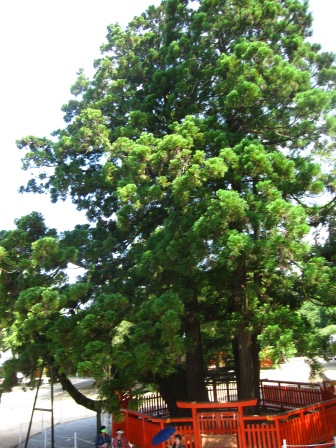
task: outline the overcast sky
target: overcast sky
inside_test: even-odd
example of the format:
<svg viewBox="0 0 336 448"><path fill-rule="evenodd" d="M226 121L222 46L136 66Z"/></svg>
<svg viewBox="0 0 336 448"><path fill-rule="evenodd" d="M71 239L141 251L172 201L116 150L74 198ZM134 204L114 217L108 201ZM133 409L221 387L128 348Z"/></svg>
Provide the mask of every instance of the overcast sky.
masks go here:
<svg viewBox="0 0 336 448"><path fill-rule="evenodd" d="M134 16L141 14L150 4L158 5L161 0L69 0L8 0L0 2L0 84L2 89L0 113L1 124L0 141L0 230L15 228L14 220L34 210L40 212L44 215L47 226L63 230L71 229L76 223L84 222L84 216L79 215L70 204L51 204L48 195L20 195L17 191L27 178L27 174L21 170L21 158L23 154L15 147L15 141L26 135L49 136L53 130L64 126L61 108L71 97L69 90L76 79L76 74L79 68L84 68L87 75L91 76L93 61L99 57L99 47L105 40L107 24L118 22L124 27ZM336 0L310 0L311 8L314 15L314 41L321 43L324 50L336 51L336 34L334 22L336 15Z"/></svg>

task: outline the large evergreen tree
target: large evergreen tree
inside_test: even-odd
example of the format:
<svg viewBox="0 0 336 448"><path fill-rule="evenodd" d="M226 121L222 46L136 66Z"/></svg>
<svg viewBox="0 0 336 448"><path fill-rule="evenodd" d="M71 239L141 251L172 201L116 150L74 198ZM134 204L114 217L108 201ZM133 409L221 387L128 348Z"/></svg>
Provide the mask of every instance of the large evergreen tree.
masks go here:
<svg viewBox="0 0 336 448"><path fill-rule="evenodd" d="M118 371L119 384L130 384L139 376L150 376L169 394L193 400L206 400L203 332L219 328L232 342L241 399L257 397L259 381L259 337L267 316L281 300L294 309L296 302L286 303L295 285L301 284L309 251L304 239L318 210L313 204L315 195L321 195L333 179L321 174L320 164L331 149L335 131L335 78L334 55L322 52L319 46L308 41L312 24L307 2L298 0L204 0L190 3L186 0L165 0L158 8L151 7L123 30L116 24L108 28L107 42L102 46L102 59L95 61L96 73L91 81L81 71L71 91L75 97L64 107L66 127L54 133L54 139L27 137L19 141L19 148L26 149L25 168L36 167L40 172L23 190L35 192L50 191L53 202L70 196L79 209L86 210L93 227L81 260L88 270L87 278L94 286L91 305L85 311L82 331L93 340L86 343L85 352L90 360L101 351L104 336L115 348L108 351ZM94 317L102 309L112 314L99 329ZM177 377L181 378L179 391L174 390Z"/></svg>

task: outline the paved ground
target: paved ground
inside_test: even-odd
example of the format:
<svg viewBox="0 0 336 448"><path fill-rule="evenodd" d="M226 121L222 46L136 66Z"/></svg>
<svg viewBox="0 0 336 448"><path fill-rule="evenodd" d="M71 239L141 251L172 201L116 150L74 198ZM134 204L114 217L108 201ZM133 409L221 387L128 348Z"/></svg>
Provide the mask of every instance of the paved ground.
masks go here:
<svg viewBox="0 0 336 448"><path fill-rule="evenodd" d="M89 417L62 423L54 426L54 446L57 448L93 448L96 434L96 417ZM28 448L43 448L51 446L51 431L49 426L41 432L31 435L28 444ZM2 445L0 441L0 448L25 448L25 441L18 444L16 443L9 445Z"/></svg>
<svg viewBox="0 0 336 448"><path fill-rule="evenodd" d="M77 448L85 448L92 447L96 433L96 413L76 404L60 386L55 384L54 393L54 424L55 446L63 448L75 448L74 437L77 437ZM36 390L25 389L17 387L10 393L3 393L0 408L0 448L24 448L35 398ZM45 448L45 438L50 441L51 412L35 410L30 433L31 437L27 448ZM50 394L50 386L46 384L40 388L35 408L51 409ZM87 393L92 387L92 380L73 380L77 387Z"/></svg>
<svg viewBox="0 0 336 448"><path fill-rule="evenodd" d="M55 448L93 448L96 431L96 419L94 413L76 404L60 387L56 385L54 398ZM24 391L19 387L9 394L3 394L0 406L0 448L24 448L29 423L35 396L35 391L28 390ZM282 365L276 370L261 370L261 378L283 381L292 381L309 382L309 367L302 358L294 358L289 362ZM50 447L50 416L49 412L35 411L30 440L27 448L41 448ZM336 380L336 359L328 362L324 362L324 379ZM41 401L36 403L36 407L50 407L49 394L49 385L44 385L40 390ZM91 384L86 380L77 380L77 388L82 389L88 388ZM49 445L45 445L45 440L49 440Z"/></svg>
<svg viewBox="0 0 336 448"><path fill-rule="evenodd" d="M310 378L310 367L306 362L304 358L293 358L288 362L283 364L277 369L269 369L261 370L261 379L279 380L283 381L306 382L318 382L324 380L336 380L336 360L331 360L327 362L321 359L319 361L323 367L323 373L318 377L312 380Z"/></svg>

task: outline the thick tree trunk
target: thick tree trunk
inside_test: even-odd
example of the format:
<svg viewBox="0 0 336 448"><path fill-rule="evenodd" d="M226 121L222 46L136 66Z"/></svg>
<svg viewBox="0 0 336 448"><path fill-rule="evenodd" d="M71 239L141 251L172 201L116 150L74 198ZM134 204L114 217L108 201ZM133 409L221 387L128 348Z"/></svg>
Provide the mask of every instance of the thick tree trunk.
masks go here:
<svg viewBox="0 0 336 448"><path fill-rule="evenodd" d="M257 398L259 404L260 396L260 373L259 350L259 345L257 342L257 334L249 334L244 325L240 325L237 341L238 367L237 383L238 397L239 400L245 400ZM246 408L245 410L247 414L255 413L255 408L250 409Z"/></svg>
<svg viewBox="0 0 336 448"><path fill-rule="evenodd" d="M187 368L187 393L189 401L198 401L200 402L209 401L208 393L205 381L204 364L202 346L201 334L197 311L198 311L198 302L196 297L192 301L186 304L185 330L187 339L186 368Z"/></svg>
<svg viewBox="0 0 336 448"><path fill-rule="evenodd" d="M239 333L233 342L233 351L235 360L238 398L240 400L246 400L256 398L259 403L260 395L260 388L259 384L260 380L259 344L257 342L257 335L250 335L246 330L243 324L239 327ZM247 414L255 413L255 408L245 410Z"/></svg>
<svg viewBox="0 0 336 448"><path fill-rule="evenodd" d="M259 379L260 375L259 368L259 361L258 357L259 353L257 341L257 336L251 332L250 325L250 315L249 298L246 289L246 275L245 260L242 258L239 262L234 281L234 287L235 291L234 298L236 310L241 314L241 321L239 325L235 343L236 344L234 352L235 359L235 363L237 367L237 387L239 400L259 399L260 395L259 390ZM251 408L247 413L254 412Z"/></svg>
<svg viewBox="0 0 336 448"><path fill-rule="evenodd" d="M156 376L156 381L159 387L159 391L162 397L167 404L170 416L170 417L174 418L181 417L190 416L190 413L186 413L187 410L178 408L176 402L179 401L188 401L187 390L187 383L186 370L181 369L172 375L163 378L159 376Z"/></svg>
<svg viewBox="0 0 336 448"><path fill-rule="evenodd" d="M253 344L252 340L252 336L247 332L243 324L239 327L238 338L238 364L239 368L238 385L238 399L241 400L249 399L258 398L259 394L259 386L256 390L256 374Z"/></svg>

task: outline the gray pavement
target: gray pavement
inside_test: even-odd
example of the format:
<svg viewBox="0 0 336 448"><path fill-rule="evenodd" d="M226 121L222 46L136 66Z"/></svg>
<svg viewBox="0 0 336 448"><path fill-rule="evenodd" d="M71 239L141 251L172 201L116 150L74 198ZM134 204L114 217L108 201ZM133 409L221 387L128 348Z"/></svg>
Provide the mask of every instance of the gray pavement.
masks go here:
<svg viewBox="0 0 336 448"><path fill-rule="evenodd" d="M90 417L82 419L60 424L54 426L54 446L58 448L93 448L96 434L96 417ZM51 428L49 427L41 432L30 437L28 444L28 448L43 448L51 446ZM25 442L18 445L13 445L17 448L25 448Z"/></svg>
<svg viewBox="0 0 336 448"><path fill-rule="evenodd" d="M74 434L83 441L77 442L77 448L85 448L92 447L96 431L96 413L76 404L68 394L62 390L61 385L54 385L54 417L55 447L75 447L74 440ZM18 386L11 392L2 394L0 406L0 448L23 448L25 443L33 408L36 390L31 390L27 387ZM33 417L28 448L41 448L50 447L51 433L51 412L35 410ZM49 384L44 384L40 389L36 403L36 408L51 409ZM74 384L91 398L95 398L95 392L92 386L93 380L73 379ZM45 440L49 441L49 445L45 444Z"/></svg>

